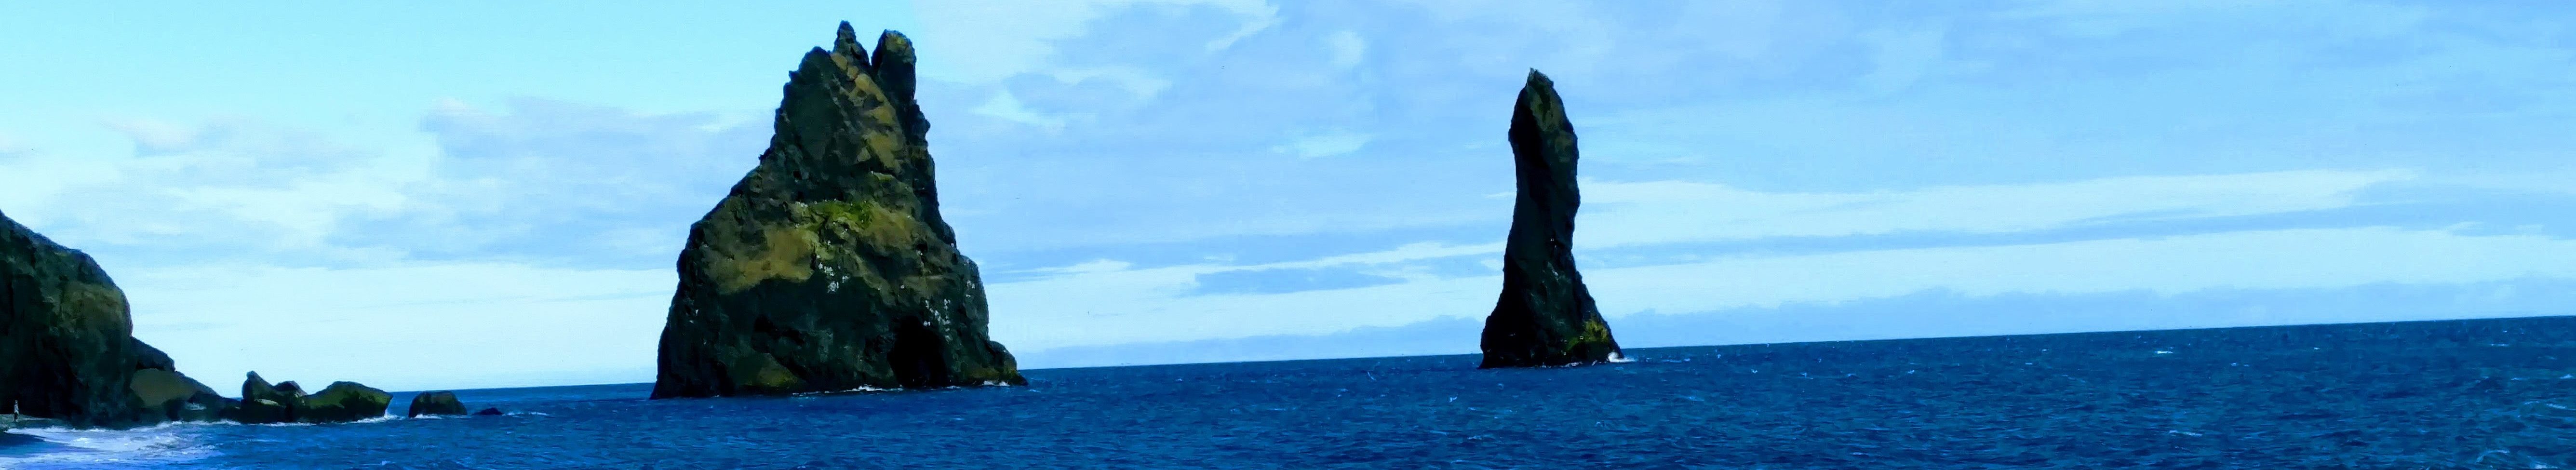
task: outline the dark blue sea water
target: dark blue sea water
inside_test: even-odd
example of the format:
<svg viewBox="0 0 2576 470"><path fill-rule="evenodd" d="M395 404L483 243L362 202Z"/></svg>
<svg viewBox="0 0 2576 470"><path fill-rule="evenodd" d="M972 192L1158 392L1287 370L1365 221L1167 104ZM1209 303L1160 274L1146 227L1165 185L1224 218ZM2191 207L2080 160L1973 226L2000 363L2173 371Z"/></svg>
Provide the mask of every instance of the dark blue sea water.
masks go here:
<svg viewBox="0 0 2576 470"><path fill-rule="evenodd" d="M1906 468L2197 468L2266 469L2563 468L2576 461L2576 317L1652 349L1632 350L1633 363L1575 368L1476 371L1472 355L1028 371L1027 387L787 397L648 401L646 384L460 391L469 404L514 410L509 416L290 426L182 425L127 431L20 430L47 442L0 444L0 465L11 468L548 469L1248 468L1459 469L1506 468L1785 469Z"/></svg>

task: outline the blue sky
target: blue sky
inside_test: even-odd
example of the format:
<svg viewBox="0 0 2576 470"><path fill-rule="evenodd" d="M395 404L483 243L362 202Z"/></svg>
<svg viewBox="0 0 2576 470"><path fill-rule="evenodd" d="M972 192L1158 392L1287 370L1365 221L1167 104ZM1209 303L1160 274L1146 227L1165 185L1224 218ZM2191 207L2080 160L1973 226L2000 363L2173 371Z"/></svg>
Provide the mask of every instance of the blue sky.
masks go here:
<svg viewBox="0 0 2576 470"><path fill-rule="evenodd" d="M1633 2L979 0L928 2L780 2L726 11L669 1L608 8L484 1L416 7L319 2L229 6L11 6L1 20L0 125L0 212L98 257L133 298L138 337L167 349L191 373L221 385L246 369L289 381L357 380L398 390L647 381L684 231L757 159L785 73L838 22L907 32L918 42L946 214L989 281L994 333L1031 367L1474 352L1475 323L1492 305L1512 185L1504 129L1522 74L1534 66L1555 77L1583 143L1584 210L1578 222L1577 258L1624 344L1648 346L2558 314L2576 297L2576 175L2575 8L2550 2L2326 1L1637 1Z"/></svg>

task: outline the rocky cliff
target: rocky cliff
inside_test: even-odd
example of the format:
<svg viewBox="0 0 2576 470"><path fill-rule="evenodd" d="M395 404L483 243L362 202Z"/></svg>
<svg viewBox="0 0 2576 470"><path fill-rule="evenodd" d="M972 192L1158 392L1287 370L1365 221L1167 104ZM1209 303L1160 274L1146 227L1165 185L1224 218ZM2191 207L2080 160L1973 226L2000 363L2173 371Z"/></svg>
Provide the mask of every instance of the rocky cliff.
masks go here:
<svg viewBox="0 0 2576 470"><path fill-rule="evenodd" d="M1576 269L1570 250L1576 212L1580 203L1576 180L1577 140L1551 79L1533 69L1516 103L1508 136L1515 159L1518 195L1506 244L1502 293L1482 332L1483 368L1578 365L1616 360L1621 352Z"/></svg>
<svg viewBox="0 0 2576 470"><path fill-rule="evenodd" d="M132 326L125 297L103 270L87 255L61 246L0 214L0 414L13 409L27 416L53 419L78 427L123 427L172 420L209 419L227 403L204 385L177 372L169 356L131 337Z"/></svg>
<svg viewBox="0 0 2576 470"><path fill-rule="evenodd" d="M908 39L892 30L880 35L872 58L844 22L831 48L808 51L785 87L772 142L757 166L694 226L676 267L680 278L661 341L654 398L1024 383L1009 352L987 337L986 302L976 265L958 251L953 232L939 214L932 160L924 139L929 126L914 99L914 52Z"/></svg>

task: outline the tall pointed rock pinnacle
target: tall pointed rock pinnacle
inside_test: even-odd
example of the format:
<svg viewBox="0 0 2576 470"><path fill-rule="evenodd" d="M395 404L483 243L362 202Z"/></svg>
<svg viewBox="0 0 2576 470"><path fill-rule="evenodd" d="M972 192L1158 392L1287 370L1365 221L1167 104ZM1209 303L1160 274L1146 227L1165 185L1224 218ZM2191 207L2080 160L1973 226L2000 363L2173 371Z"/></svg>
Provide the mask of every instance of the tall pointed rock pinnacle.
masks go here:
<svg viewBox="0 0 2576 470"><path fill-rule="evenodd" d="M845 22L829 49L811 49L785 86L772 141L757 165L692 230L677 264L679 282L661 340L654 398L693 397L1026 383L1008 350L988 338L986 300L976 265L958 251L953 231L938 214L933 163L925 139L928 124L914 99L914 52L908 39L892 30L882 34L872 58Z"/></svg>
<svg viewBox="0 0 2576 470"><path fill-rule="evenodd" d="M1505 251L1503 290L1482 332L1483 368L1579 365L1619 360L1621 352L1576 269L1570 249L1580 199L1576 181L1577 139L1550 78L1533 69L1517 100L1508 136L1515 159L1518 195Z"/></svg>

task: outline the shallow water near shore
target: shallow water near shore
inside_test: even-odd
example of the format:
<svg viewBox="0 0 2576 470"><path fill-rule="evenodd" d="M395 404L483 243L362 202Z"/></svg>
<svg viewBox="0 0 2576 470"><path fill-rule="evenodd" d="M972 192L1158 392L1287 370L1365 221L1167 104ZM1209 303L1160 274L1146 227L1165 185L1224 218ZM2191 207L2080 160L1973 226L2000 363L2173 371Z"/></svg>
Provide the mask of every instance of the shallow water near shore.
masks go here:
<svg viewBox="0 0 2576 470"><path fill-rule="evenodd" d="M1027 371L1030 386L761 398L646 400L647 384L458 391L469 406L501 406L509 416L385 420L352 424L265 426L186 424L125 431L16 430L44 441L0 446L0 468L346 469L722 468L787 469L1000 468L1763 468L2563 468L2576 463L2576 317L1707 347L1631 349L1635 362L1575 368L1476 371L1474 355Z"/></svg>

